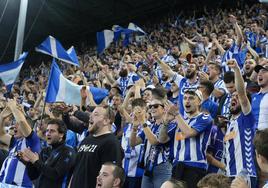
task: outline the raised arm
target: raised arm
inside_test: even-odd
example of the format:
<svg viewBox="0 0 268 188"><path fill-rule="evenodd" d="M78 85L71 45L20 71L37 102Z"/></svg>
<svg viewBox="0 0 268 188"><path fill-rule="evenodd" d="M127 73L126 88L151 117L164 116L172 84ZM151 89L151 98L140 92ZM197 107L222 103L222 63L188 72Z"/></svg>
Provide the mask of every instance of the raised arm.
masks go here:
<svg viewBox="0 0 268 188"><path fill-rule="evenodd" d="M251 105L247 96L246 91L246 90L243 78L239 67L236 60L234 59L232 59L227 62L227 65L234 70L235 78L235 84L236 90L238 94L238 98L241 105L241 109L243 113L244 114L246 115L250 113L251 111Z"/></svg>
<svg viewBox="0 0 268 188"><path fill-rule="evenodd" d="M23 112L22 111L18 105L17 107L16 101L12 99L10 99L7 104L11 111L16 121L19 125L19 129L24 137L27 137L31 134L32 130L31 126L28 123Z"/></svg>
<svg viewBox="0 0 268 188"><path fill-rule="evenodd" d="M155 59L161 68L162 71L166 73L169 77L173 77L175 74L175 72L171 69L169 65L168 65L162 61L160 59L157 53L153 53L155 54L152 54Z"/></svg>
<svg viewBox="0 0 268 188"><path fill-rule="evenodd" d="M243 40L243 34L241 29L237 22L237 20L235 16L234 15L230 15L229 17L230 21L233 25L235 29L236 37L237 35L236 43L239 47L240 46Z"/></svg>
<svg viewBox="0 0 268 188"><path fill-rule="evenodd" d="M6 132L4 128L4 123L7 118L11 115L11 112L9 108L7 106L0 114L0 141L2 142L8 146L9 146L11 139L11 135L10 135L7 133Z"/></svg>

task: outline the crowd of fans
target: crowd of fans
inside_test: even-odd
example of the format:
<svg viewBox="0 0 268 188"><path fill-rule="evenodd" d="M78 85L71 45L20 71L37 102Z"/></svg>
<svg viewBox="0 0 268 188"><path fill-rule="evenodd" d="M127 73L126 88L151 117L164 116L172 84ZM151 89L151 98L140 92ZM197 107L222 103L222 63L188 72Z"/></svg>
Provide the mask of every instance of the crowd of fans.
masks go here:
<svg viewBox="0 0 268 188"><path fill-rule="evenodd" d="M77 84L108 89L110 94L98 105L90 92L84 87L80 91L81 106L60 103L46 104L44 100L50 67L50 63L43 63L38 67L32 67L22 70L20 77L13 87L12 92L7 94L6 87L2 84L0 94L0 163L2 167L0 173L0 187L63 187L98 187L153 188L184 187L193 188L218 187L247 188L268 187L268 34L268 19L267 10L261 3L250 7L209 10L205 8L202 14L196 15L191 11L167 17L156 24L141 27L149 34L145 36L132 35L128 47L116 41L99 56L87 49L80 54L80 68L60 62L60 66L65 77Z"/></svg>

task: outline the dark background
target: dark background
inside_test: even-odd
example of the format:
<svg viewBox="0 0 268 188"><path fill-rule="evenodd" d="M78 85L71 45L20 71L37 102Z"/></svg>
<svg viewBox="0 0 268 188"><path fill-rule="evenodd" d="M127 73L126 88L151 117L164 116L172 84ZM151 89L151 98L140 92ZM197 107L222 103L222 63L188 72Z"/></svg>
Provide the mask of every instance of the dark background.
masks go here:
<svg viewBox="0 0 268 188"><path fill-rule="evenodd" d="M96 44L96 32L105 29L110 29L115 24L126 27L131 20L139 26L158 19L171 13L178 12L187 9L195 9L197 12L202 10L204 5L213 9L219 7L231 7L237 4L237 0L162 0L28 0L28 8L23 48L24 51L30 51L30 58L38 61L38 53L34 53L34 47L41 43L49 34L58 39L66 49L73 44L76 48L82 41L92 45ZM12 61L14 56L15 43L16 37L20 0L0 0L0 64ZM240 0L242 7L244 3L253 3L255 0Z"/></svg>

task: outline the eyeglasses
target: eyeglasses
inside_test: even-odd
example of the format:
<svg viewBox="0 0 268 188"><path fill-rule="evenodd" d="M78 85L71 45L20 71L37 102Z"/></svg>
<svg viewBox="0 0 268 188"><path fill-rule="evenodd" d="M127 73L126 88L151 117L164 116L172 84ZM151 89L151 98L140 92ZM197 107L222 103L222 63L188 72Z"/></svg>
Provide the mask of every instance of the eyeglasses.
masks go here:
<svg viewBox="0 0 268 188"><path fill-rule="evenodd" d="M151 104L153 105L149 105L149 109L153 108L157 109L159 106L164 107L164 105L160 104Z"/></svg>

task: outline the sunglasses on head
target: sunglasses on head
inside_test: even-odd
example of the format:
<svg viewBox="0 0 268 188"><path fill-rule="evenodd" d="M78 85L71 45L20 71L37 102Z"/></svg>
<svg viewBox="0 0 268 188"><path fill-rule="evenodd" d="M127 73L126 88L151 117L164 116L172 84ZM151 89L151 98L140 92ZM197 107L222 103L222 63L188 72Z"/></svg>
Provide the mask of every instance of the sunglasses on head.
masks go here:
<svg viewBox="0 0 268 188"><path fill-rule="evenodd" d="M153 105L149 105L150 110L151 108L155 108L155 109L159 107L159 106L164 107L164 105L160 104L151 104Z"/></svg>

